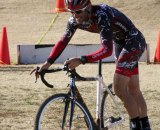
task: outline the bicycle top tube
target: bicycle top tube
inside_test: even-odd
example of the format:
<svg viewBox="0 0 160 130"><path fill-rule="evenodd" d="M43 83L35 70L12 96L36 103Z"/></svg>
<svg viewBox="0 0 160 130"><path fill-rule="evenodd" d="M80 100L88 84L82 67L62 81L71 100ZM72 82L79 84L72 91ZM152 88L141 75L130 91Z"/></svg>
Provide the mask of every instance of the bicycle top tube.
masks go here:
<svg viewBox="0 0 160 130"><path fill-rule="evenodd" d="M70 78L74 78L76 82L77 81L96 81L97 79L97 77L83 77L78 74L75 69L73 70L68 70L70 69L66 66L61 66L63 67L54 68L56 69L43 70L40 72L38 72L39 68L40 67L37 67L36 72L39 73L42 81L47 87L52 88L53 88L53 85L50 84L46 81L45 76L46 73L53 73L61 71L66 71L68 75Z"/></svg>

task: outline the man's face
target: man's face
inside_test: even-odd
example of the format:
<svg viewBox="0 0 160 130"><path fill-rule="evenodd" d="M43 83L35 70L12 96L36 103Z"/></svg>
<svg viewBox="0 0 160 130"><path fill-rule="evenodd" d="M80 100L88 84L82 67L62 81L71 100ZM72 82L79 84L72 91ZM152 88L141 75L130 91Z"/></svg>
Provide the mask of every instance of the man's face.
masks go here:
<svg viewBox="0 0 160 130"><path fill-rule="evenodd" d="M88 21L89 19L88 13L85 11L81 12L80 14L72 13L72 15L75 19L78 24L80 24L84 22L84 21Z"/></svg>
<svg viewBox="0 0 160 130"><path fill-rule="evenodd" d="M81 23L85 22L89 20L89 16L90 14L85 10L77 10L79 11L74 11L70 12L72 13L72 15L75 19L78 24L83 24Z"/></svg>

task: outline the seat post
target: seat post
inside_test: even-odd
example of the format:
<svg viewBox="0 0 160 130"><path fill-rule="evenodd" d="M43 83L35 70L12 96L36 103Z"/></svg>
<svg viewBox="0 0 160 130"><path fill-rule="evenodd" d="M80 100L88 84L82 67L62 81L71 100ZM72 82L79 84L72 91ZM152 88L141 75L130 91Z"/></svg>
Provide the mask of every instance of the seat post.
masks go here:
<svg viewBox="0 0 160 130"><path fill-rule="evenodd" d="M98 75L101 76L102 76L102 60L99 60L98 63Z"/></svg>

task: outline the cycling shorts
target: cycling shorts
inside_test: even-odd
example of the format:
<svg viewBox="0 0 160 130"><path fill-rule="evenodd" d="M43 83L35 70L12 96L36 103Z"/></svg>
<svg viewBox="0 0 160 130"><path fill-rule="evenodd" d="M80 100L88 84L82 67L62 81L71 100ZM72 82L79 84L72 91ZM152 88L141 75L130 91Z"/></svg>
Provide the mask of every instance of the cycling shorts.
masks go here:
<svg viewBox="0 0 160 130"><path fill-rule="evenodd" d="M130 77L133 75L135 75L139 74L138 67L138 62L146 47L146 43L144 38L142 34L138 31L133 31L135 32L132 32L128 35L127 36L125 40L118 41L114 41L115 47L116 66L115 74L116 73L121 74L125 76Z"/></svg>

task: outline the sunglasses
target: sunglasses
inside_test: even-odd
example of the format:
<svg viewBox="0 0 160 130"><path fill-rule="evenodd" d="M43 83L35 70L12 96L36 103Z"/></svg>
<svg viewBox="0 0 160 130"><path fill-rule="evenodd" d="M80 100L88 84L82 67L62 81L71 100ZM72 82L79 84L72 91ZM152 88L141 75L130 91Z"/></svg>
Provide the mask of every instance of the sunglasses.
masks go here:
<svg viewBox="0 0 160 130"><path fill-rule="evenodd" d="M84 11L80 10L76 10L78 11L71 11L72 14L80 14Z"/></svg>
<svg viewBox="0 0 160 130"><path fill-rule="evenodd" d="M79 10L74 11L68 10L73 14L80 14L85 11L86 11L86 10L88 6L85 7Z"/></svg>

